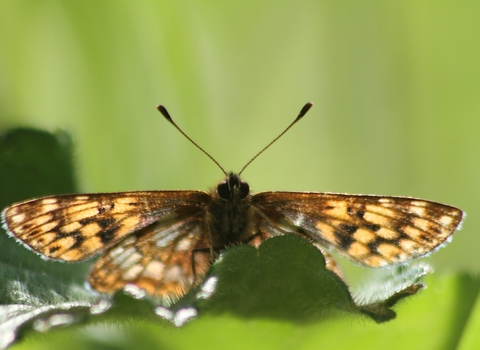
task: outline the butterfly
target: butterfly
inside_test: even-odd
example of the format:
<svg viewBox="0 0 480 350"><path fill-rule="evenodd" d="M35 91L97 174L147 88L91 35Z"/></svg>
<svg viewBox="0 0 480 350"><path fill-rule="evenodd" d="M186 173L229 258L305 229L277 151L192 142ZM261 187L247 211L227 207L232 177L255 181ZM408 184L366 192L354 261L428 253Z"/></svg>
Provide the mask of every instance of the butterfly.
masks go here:
<svg viewBox="0 0 480 350"><path fill-rule="evenodd" d="M296 234L309 240L325 255L328 269L339 272L329 251L334 251L360 265L376 267L398 264L426 255L444 244L459 227L464 215L460 209L439 203L414 198L310 192L288 192L276 191L251 193L249 185L239 176L249 164L307 113L313 104L307 103L294 121L286 129L245 165L239 173L226 173L218 162L186 135L173 121L164 106L157 107L167 120L197 147L215 162L226 175L210 192L192 190L146 191L63 195L30 200L7 207L2 213L3 225L9 235L46 259L72 262L85 260L100 255L88 277L89 284L99 292L111 294L132 284L154 296L182 295L201 280L220 253L229 247L242 244L255 246L272 237L288 234Z"/></svg>

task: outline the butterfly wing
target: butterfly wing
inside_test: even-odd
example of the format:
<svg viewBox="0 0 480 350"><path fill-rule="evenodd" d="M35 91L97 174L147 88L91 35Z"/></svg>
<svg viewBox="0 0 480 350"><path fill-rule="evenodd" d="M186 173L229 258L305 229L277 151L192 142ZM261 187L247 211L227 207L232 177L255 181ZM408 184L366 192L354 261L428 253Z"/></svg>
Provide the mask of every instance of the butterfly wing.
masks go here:
<svg viewBox="0 0 480 350"><path fill-rule="evenodd" d="M87 259L113 245L130 234L162 219L171 220L176 217L182 215L183 211L194 212L202 212L205 206L210 200L211 196L207 193L200 191L140 191L136 192L107 193L55 196L42 198L13 205L5 209L2 214L4 226L8 233L22 243L45 258L66 261L79 261Z"/></svg>
<svg viewBox="0 0 480 350"><path fill-rule="evenodd" d="M198 280L202 278L211 264L209 250L210 242L205 230L205 214L196 210L183 210L180 215L156 222L134 233L111 248L102 255L94 265L89 278L90 285L100 292L111 293L123 288L128 284L132 284L144 290L151 295L164 296L181 295Z"/></svg>
<svg viewBox="0 0 480 350"><path fill-rule="evenodd" d="M338 252L357 263L368 266L376 267L404 262L427 254L443 244L459 226L463 217L463 212L457 208L433 202L405 197L387 197L307 192L263 192L252 196L252 204L263 218L269 222L268 226L275 227L273 234L296 233L309 238L325 247Z"/></svg>

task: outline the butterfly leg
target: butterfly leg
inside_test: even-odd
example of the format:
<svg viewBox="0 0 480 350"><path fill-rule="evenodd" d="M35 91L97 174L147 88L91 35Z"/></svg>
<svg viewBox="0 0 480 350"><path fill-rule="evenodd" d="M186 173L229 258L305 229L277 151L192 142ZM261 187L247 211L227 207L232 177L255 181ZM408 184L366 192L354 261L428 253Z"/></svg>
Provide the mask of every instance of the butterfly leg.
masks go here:
<svg viewBox="0 0 480 350"><path fill-rule="evenodd" d="M211 247L200 248L196 248L192 250L191 255L191 268L193 276L195 281L198 282L201 277L202 279L210 266L211 266L215 259L223 249ZM197 270L197 263L200 263L200 266L203 266L201 274Z"/></svg>
<svg viewBox="0 0 480 350"><path fill-rule="evenodd" d="M258 231L247 238L241 242L241 243L252 246L256 248L264 241L266 240L266 239L262 233L263 232Z"/></svg>

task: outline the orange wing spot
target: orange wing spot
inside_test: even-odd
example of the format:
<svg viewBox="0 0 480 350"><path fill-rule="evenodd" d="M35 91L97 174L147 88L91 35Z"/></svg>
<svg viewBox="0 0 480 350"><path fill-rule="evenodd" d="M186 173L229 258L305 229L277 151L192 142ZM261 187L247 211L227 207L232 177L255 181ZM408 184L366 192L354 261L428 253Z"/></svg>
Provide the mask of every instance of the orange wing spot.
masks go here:
<svg viewBox="0 0 480 350"><path fill-rule="evenodd" d="M39 201L42 206L48 206L46 205L56 204L58 203L58 199L56 198L47 198L43 199Z"/></svg>
<svg viewBox="0 0 480 350"><path fill-rule="evenodd" d="M384 227L388 227L391 221L391 219L382 215L375 213L367 211L364 215L363 218L367 221L373 224L379 225Z"/></svg>
<svg viewBox="0 0 480 350"><path fill-rule="evenodd" d="M396 215L394 210L386 208L381 206L375 205L367 205L366 208L367 213L365 215L372 213L373 213L390 218L398 216Z"/></svg>
<svg viewBox="0 0 480 350"><path fill-rule="evenodd" d="M46 233L51 231L57 227L59 223L58 221L51 221L53 222L49 222L43 225L39 228L40 230Z"/></svg>
<svg viewBox="0 0 480 350"><path fill-rule="evenodd" d="M40 206L39 209L42 213L47 213L56 210L60 208L60 205L57 203L53 203L55 204L49 204Z"/></svg>
<svg viewBox="0 0 480 350"><path fill-rule="evenodd" d="M334 217L339 218L343 218L347 216L347 209L348 203L344 202L334 201L330 201L332 202L327 202L325 205L325 213Z"/></svg>
<svg viewBox="0 0 480 350"><path fill-rule="evenodd" d="M72 250L65 251L65 252L61 254L61 259L65 260L66 261L77 261L82 260L85 258L85 254L83 254L81 250L77 249L70 249Z"/></svg>
<svg viewBox="0 0 480 350"><path fill-rule="evenodd" d="M125 214L135 209L135 207L133 207L125 202L125 201L121 202L115 202L114 209L110 213ZM131 200L130 201L131 203Z"/></svg>
<svg viewBox="0 0 480 350"><path fill-rule="evenodd" d="M83 227L80 231L83 237L84 236L86 238L92 237L96 235L102 231L102 229L95 221L84 226Z"/></svg>
<svg viewBox="0 0 480 350"><path fill-rule="evenodd" d="M410 202L411 206L420 207L425 207L429 204L427 202L423 201L414 201Z"/></svg>
<svg viewBox="0 0 480 350"><path fill-rule="evenodd" d="M93 217L98 214L98 210L95 205L95 207L91 208L90 204L87 209L82 209L81 211L70 209L72 210L67 210L67 214L69 219L69 221L80 221L89 218Z"/></svg>
<svg viewBox="0 0 480 350"><path fill-rule="evenodd" d="M78 230L84 226L79 223L75 221L73 222L68 223L61 227L61 231L64 233L70 233Z"/></svg>
<svg viewBox="0 0 480 350"><path fill-rule="evenodd" d="M393 230L383 227L381 227L377 232L376 230L376 235L385 239L389 239L390 240L398 238L399 234L399 233Z"/></svg>
<svg viewBox="0 0 480 350"><path fill-rule="evenodd" d="M356 230L357 231L353 234L353 238L357 241L364 244L367 244L375 240L376 236L375 234L370 231L363 228L360 228Z"/></svg>
<svg viewBox="0 0 480 350"><path fill-rule="evenodd" d="M390 261L396 261L400 260L405 257L406 257L404 252L398 247L392 244L384 243L378 245L377 250L380 254Z"/></svg>
<svg viewBox="0 0 480 350"><path fill-rule="evenodd" d="M101 249L104 248L104 244L102 242L100 237L93 236L83 241L81 247L84 257L81 259L89 257L92 254Z"/></svg>
<svg viewBox="0 0 480 350"><path fill-rule="evenodd" d="M429 225L430 225L429 221L426 220L421 218L412 218L412 221L413 225L423 231L429 231Z"/></svg>
<svg viewBox="0 0 480 350"><path fill-rule="evenodd" d="M399 241L399 245L405 252L410 253L414 253L420 251L421 246L419 244L412 240L408 239L402 239Z"/></svg>
<svg viewBox="0 0 480 350"><path fill-rule="evenodd" d="M377 201L380 203L385 204L392 204L394 203L392 199L388 198L381 198Z"/></svg>
<svg viewBox="0 0 480 350"><path fill-rule="evenodd" d="M68 251L77 241L74 237L67 237L69 236L55 240L45 247L46 255L55 258L60 258L67 261L78 260L73 257L80 255L78 250L74 250ZM55 248L59 249L51 250Z"/></svg>
<svg viewBox="0 0 480 350"><path fill-rule="evenodd" d="M65 208L65 212L69 215L73 215L78 212L85 212L89 210L95 210L95 214L98 213L98 203L97 201L93 201L91 202L86 202L86 203Z"/></svg>
<svg viewBox="0 0 480 350"><path fill-rule="evenodd" d="M362 259L366 256L370 255L371 253L370 251L365 245L358 242L353 242L350 246L348 250L348 254L357 259Z"/></svg>
<svg viewBox="0 0 480 350"><path fill-rule="evenodd" d="M15 215L9 214L8 218L12 223L17 224L25 221L26 215L25 213L22 213L18 214L13 214ZM15 210L14 212L16 212Z"/></svg>
<svg viewBox="0 0 480 350"><path fill-rule="evenodd" d="M444 226L448 226L452 224L453 220L454 220L453 217L446 215L440 216L439 223Z"/></svg>
<svg viewBox="0 0 480 350"><path fill-rule="evenodd" d="M329 225L321 221L318 221L315 225L315 226L319 231L320 235L324 237L327 241L334 242L336 241L336 238L334 234L334 229Z"/></svg>
<svg viewBox="0 0 480 350"><path fill-rule="evenodd" d="M371 255L363 260L364 263L369 266L374 267L380 267L388 265L388 262L384 259L381 257L377 255Z"/></svg>
<svg viewBox="0 0 480 350"><path fill-rule="evenodd" d="M90 276L90 282L91 286L101 292L108 293L112 293L123 286L118 282L118 278L117 274L113 274L105 273L109 270L102 270L104 269L98 271L95 276ZM100 283L92 283L93 277L95 280L99 280Z"/></svg>
<svg viewBox="0 0 480 350"><path fill-rule="evenodd" d="M132 197L120 197L115 199L115 206L119 204L122 205L126 205L126 206L137 200L130 198ZM128 206L128 208L131 208L131 206Z"/></svg>
<svg viewBox="0 0 480 350"><path fill-rule="evenodd" d="M121 221L121 226L115 234L117 237L122 236L129 233L137 227L141 220L141 217L137 216L131 216Z"/></svg>
<svg viewBox="0 0 480 350"><path fill-rule="evenodd" d="M34 249L38 251L42 251L43 252L45 246L49 245L52 242L57 238L57 233L53 233L49 232L51 233L45 233L29 241L25 241Z"/></svg>
<svg viewBox="0 0 480 350"><path fill-rule="evenodd" d="M416 228L411 226L406 226L402 227L403 232L409 236L413 241L418 241L420 240L422 235L423 235L423 232Z"/></svg>
<svg viewBox="0 0 480 350"><path fill-rule="evenodd" d="M414 214L420 216L424 216L426 211L424 207L412 206L411 205L408 209L408 211L412 214Z"/></svg>
<svg viewBox="0 0 480 350"><path fill-rule="evenodd" d="M35 226L39 227L52 220L53 219L53 215L51 214L46 214L37 217L27 222Z"/></svg>

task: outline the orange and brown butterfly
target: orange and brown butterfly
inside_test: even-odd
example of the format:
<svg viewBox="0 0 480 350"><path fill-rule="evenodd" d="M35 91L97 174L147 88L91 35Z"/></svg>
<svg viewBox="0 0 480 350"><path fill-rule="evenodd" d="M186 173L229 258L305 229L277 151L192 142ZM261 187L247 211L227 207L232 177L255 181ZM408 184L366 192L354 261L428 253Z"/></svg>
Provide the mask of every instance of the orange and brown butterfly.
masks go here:
<svg viewBox="0 0 480 350"><path fill-rule="evenodd" d="M46 259L72 262L85 260L97 255L101 255L92 268L88 281L93 288L103 293L113 293L129 285L135 285L152 295L163 296L181 295L202 278L218 255L228 247L243 244L257 246L266 239L285 234L296 234L309 240L326 255L327 265L332 271L337 271L334 261L326 251L332 250L361 265L376 267L402 263L426 255L444 244L459 227L464 215L462 211L454 207L416 198L307 192L263 192L252 195L248 184L240 178L240 174L252 161L307 113L313 104L307 103L292 124L245 165L238 174L228 173L206 152L185 134L173 121L164 106L157 106L165 118L221 168L226 177L210 192L182 190L176 191L148 191L51 196L15 204L5 209L2 214L4 227L10 235Z"/></svg>

